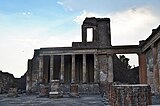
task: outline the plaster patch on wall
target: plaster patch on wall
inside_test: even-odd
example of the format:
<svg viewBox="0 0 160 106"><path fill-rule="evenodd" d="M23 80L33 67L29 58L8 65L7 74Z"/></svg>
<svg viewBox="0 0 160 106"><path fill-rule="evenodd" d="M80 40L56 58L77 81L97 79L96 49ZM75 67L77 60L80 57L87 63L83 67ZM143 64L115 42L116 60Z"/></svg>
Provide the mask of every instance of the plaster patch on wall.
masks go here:
<svg viewBox="0 0 160 106"><path fill-rule="evenodd" d="M100 74L100 81L106 81L107 75L107 74L101 71Z"/></svg>

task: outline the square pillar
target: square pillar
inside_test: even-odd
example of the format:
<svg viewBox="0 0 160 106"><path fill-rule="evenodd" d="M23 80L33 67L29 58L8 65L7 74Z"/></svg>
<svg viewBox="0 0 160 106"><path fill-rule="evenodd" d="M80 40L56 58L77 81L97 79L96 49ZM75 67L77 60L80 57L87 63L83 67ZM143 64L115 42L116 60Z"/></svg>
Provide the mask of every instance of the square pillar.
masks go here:
<svg viewBox="0 0 160 106"><path fill-rule="evenodd" d="M109 55L108 58L108 82L113 82L113 59L111 55Z"/></svg>
<svg viewBox="0 0 160 106"><path fill-rule="evenodd" d="M75 73L75 54L72 54L72 73L71 71L72 75L71 78L72 76L71 81L73 83L75 83L75 76L76 78Z"/></svg>
<svg viewBox="0 0 160 106"><path fill-rule="evenodd" d="M51 55L50 58L50 83L54 78L53 79L54 74L53 76L54 66L54 55Z"/></svg>
<svg viewBox="0 0 160 106"><path fill-rule="evenodd" d="M94 54L94 83L98 83L99 81L99 76L98 65L98 61L97 54Z"/></svg>
<svg viewBox="0 0 160 106"><path fill-rule="evenodd" d="M87 79L86 70L86 54L83 54L83 83L86 83L86 77Z"/></svg>
<svg viewBox="0 0 160 106"><path fill-rule="evenodd" d="M39 83L43 83L43 56L40 56L39 59Z"/></svg>
<svg viewBox="0 0 160 106"><path fill-rule="evenodd" d="M61 55L61 66L60 79L61 82L64 83L64 55Z"/></svg>
<svg viewBox="0 0 160 106"><path fill-rule="evenodd" d="M158 63L158 49L157 45L153 45L152 47L153 61L153 78L154 76L153 81L155 88L155 93L158 93L159 88L158 84L159 86L159 76Z"/></svg>
<svg viewBox="0 0 160 106"><path fill-rule="evenodd" d="M146 63L147 65L146 60L146 54L144 53L140 53L139 55L138 53L139 59L139 79L141 84L147 84L147 67Z"/></svg>

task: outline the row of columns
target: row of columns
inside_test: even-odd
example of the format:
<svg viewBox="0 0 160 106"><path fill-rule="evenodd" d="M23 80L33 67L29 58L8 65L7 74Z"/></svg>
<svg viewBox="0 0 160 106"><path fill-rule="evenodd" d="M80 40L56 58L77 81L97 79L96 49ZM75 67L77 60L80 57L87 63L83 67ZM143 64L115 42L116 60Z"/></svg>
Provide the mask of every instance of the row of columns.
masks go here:
<svg viewBox="0 0 160 106"><path fill-rule="evenodd" d="M95 83L99 82L99 78L98 63L97 54L94 54L94 81ZM71 83L76 83L76 79L75 64L75 54L72 54L72 61L71 76L72 76L71 79ZM83 78L82 76L83 80L83 83L86 83L87 81L87 70L86 66L87 68L86 58L86 54L83 54L83 67L82 65L83 73ZM41 83L43 80L43 56L40 56L39 65L39 82ZM54 75L53 76L54 72L54 55L50 55L50 81L55 79L53 77ZM63 84L64 80L64 55L61 55L61 59L60 74L60 80Z"/></svg>

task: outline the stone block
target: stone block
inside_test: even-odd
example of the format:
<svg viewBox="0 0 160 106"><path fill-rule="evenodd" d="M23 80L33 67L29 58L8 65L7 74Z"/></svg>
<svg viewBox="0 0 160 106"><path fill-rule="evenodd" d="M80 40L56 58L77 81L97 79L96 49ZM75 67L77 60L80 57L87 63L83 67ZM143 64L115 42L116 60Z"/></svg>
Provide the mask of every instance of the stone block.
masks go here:
<svg viewBox="0 0 160 106"><path fill-rule="evenodd" d="M78 88L78 84L71 84L70 87L70 92L69 96L72 97L79 97Z"/></svg>
<svg viewBox="0 0 160 106"><path fill-rule="evenodd" d="M61 89L60 85L60 81L58 80L52 80L50 83L51 88L49 94L49 98L59 98L63 97L63 91Z"/></svg>
<svg viewBox="0 0 160 106"><path fill-rule="evenodd" d="M40 84L39 95L39 97L48 97L49 95L49 86L48 85Z"/></svg>
<svg viewBox="0 0 160 106"><path fill-rule="evenodd" d="M18 95L17 88L10 88L8 92L7 97L18 97Z"/></svg>

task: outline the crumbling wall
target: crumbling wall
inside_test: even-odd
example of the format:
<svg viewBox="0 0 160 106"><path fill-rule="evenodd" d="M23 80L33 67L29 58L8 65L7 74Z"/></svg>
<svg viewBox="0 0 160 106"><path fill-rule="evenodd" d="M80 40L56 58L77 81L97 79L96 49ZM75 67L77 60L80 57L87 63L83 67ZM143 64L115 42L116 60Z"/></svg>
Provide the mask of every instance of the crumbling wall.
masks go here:
<svg viewBox="0 0 160 106"><path fill-rule="evenodd" d="M0 93L7 93L9 89L9 88L16 87L16 85L13 74L12 74L5 72L0 71L0 90L1 88Z"/></svg>
<svg viewBox="0 0 160 106"><path fill-rule="evenodd" d="M18 90L25 91L26 89L26 73L22 76L20 77L22 78L15 78L16 86L18 89Z"/></svg>
<svg viewBox="0 0 160 106"><path fill-rule="evenodd" d="M129 69L127 64L123 62L115 55L113 57L113 68L114 78L114 82L119 82L124 83L135 84L139 83L139 71L138 67L131 69Z"/></svg>

